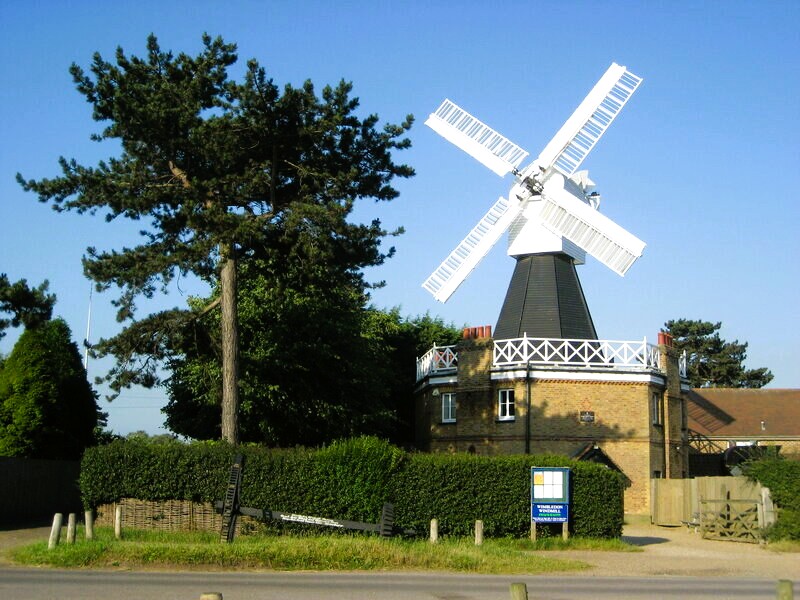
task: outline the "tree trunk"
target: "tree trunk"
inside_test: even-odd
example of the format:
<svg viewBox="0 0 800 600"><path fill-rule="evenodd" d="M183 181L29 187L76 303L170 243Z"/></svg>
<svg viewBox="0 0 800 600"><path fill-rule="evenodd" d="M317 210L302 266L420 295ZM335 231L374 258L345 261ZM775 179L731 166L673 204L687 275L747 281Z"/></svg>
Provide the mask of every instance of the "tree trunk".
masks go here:
<svg viewBox="0 0 800 600"><path fill-rule="evenodd" d="M222 264L220 277L221 299L222 383L222 405L221 428L222 439L232 444L239 444L238 411L239 407L238 384L238 328L236 300L237 296L237 263L233 244L226 244L221 249L221 256Z"/></svg>

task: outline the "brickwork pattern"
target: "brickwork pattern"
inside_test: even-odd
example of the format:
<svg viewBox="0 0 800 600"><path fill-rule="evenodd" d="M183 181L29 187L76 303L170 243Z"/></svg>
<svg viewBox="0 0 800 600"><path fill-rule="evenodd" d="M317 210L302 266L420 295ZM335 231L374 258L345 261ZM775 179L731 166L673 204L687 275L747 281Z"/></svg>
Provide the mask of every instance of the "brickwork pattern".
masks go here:
<svg viewBox="0 0 800 600"><path fill-rule="evenodd" d="M662 371L667 373L666 389L658 383L593 381L578 381L521 377L509 380L492 380L492 339L464 340L458 347L459 366L456 386L438 387L439 392L456 391L456 423L441 424L441 404L437 404L429 389L418 395L418 422L424 425L427 441L421 448L434 452L471 452L483 455L522 454L528 445L531 454L556 454L574 456L591 444L597 445L622 471L631 482L625 493L626 512L648 514L650 510L650 479L656 474L665 477L682 477L688 465L686 444L682 442L685 429L685 401L681 394L676 356L671 355L666 346L661 347L663 360ZM501 389L514 389L515 419L508 421L498 420L498 396ZM662 398L660 424L654 422L653 393ZM593 421L581 420L580 413L593 414Z"/></svg>

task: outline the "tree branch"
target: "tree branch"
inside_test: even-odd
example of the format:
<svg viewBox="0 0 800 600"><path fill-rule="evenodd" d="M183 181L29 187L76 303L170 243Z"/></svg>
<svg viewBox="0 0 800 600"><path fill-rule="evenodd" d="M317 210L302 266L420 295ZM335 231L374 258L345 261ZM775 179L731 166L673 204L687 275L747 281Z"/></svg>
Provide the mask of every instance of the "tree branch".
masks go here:
<svg viewBox="0 0 800 600"><path fill-rule="evenodd" d="M191 186L187 176L186 172L181 169L177 166L170 160L168 163L169 168L171 172L176 178L180 180L184 188L190 188Z"/></svg>

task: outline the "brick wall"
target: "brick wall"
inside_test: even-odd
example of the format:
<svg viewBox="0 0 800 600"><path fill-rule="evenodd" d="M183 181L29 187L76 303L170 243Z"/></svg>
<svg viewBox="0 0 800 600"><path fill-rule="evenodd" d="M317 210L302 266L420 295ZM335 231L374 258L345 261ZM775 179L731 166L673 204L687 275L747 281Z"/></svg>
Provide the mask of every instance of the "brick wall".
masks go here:
<svg viewBox="0 0 800 600"><path fill-rule="evenodd" d="M549 453L573 456L590 445L596 445L620 468L631 482L625 493L625 511L631 513L648 514L650 510L650 479L656 472L667 477L681 477L687 464L685 444L681 443L685 414L676 363L669 367L674 373L674 382L669 380L665 389L661 378L644 378L638 382L577 381L540 377L527 377L524 368L506 379L492 379L492 339L464 340L458 347L459 364L457 382L454 386L438 386L440 393L455 391L457 404L456 423L441 424L441 405L427 388L418 395L418 424L422 425L421 437L426 439L421 449L437 452L472 452L483 455L520 454L528 447L531 454ZM498 394L501 389L514 389L515 417L513 421L498 420ZM654 424L651 399L654 393L663 397L663 414L660 424ZM593 422L580 421L581 412L594 414ZM528 421L531 433L526 435Z"/></svg>
<svg viewBox="0 0 800 600"><path fill-rule="evenodd" d="M686 399L681 392L678 364L678 353L671 345L661 345L661 368L666 374L666 389L664 393L664 422L666 453L666 469L667 477L672 478L688 477L688 432Z"/></svg>
<svg viewBox="0 0 800 600"><path fill-rule="evenodd" d="M650 425L648 413L649 384L619 384L604 382L570 382L553 380L535 381L531 388L531 453L548 452L574 455L589 444L597 444L632 481L626 492L625 503L627 512L643 512L649 508L649 479L651 470ZM594 422L581 422L579 418L581 411L594 412Z"/></svg>
<svg viewBox="0 0 800 600"><path fill-rule="evenodd" d="M781 454L784 455L800 456L800 440L789 441L787 440L783 440L779 441L775 441L774 445L781 445Z"/></svg>

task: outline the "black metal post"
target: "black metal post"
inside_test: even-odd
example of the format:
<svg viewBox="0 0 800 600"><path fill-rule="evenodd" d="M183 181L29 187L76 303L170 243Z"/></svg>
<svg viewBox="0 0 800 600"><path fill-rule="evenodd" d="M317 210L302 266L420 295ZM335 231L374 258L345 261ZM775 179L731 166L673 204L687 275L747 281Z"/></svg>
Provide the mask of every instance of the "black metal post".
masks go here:
<svg viewBox="0 0 800 600"><path fill-rule="evenodd" d="M530 360L528 360L526 364L526 421L525 444L525 454L530 454L531 430L531 392L530 369Z"/></svg>

